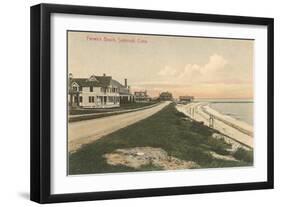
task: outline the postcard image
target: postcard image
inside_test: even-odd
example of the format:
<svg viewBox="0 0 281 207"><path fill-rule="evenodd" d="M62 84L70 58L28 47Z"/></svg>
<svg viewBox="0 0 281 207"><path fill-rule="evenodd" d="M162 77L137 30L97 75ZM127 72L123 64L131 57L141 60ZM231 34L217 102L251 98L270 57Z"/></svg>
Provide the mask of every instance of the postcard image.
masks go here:
<svg viewBox="0 0 281 207"><path fill-rule="evenodd" d="M208 37L182 36L154 34L138 34L114 33L95 31L67 31L67 107L68 117L67 130L68 150L67 171L68 175L140 172L146 171L181 170L187 170L254 166L254 108L253 55L254 39L239 39Z"/></svg>

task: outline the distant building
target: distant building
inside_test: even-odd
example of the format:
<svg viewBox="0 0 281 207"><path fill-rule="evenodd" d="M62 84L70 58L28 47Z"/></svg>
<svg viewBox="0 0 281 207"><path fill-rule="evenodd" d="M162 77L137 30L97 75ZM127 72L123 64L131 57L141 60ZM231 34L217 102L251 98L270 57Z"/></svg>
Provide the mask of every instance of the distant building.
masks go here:
<svg viewBox="0 0 281 207"><path fill-rule="evenodd" d="M151 101L151 97L148 96L147 91L136 91L135 93L134 91L135 101L136 102L149 102Z"/></svg>
<svg viewBox="0 0 281 207"><path fill-rule="evenodd" d="M158 101L159 101L159 97L153 97L152 96L151 101L155 101L153 102Z"/></svg>
<svg viewBox="0 0 281 207"><path fill-rule="evenodd" d="M162 92L159 96L160 101L172 101L173 99L172 93L168 92Z"/></svg>
<svg viewBox="0 0 281 207"><path fill-rule="evenodd" d="M195 99L194 98L193 96L179 96L179 100L180 102L185 103L191 102Z"/></svg>
<svg viewBox="0 0 281 207"><path fill-rule="evenodd" d="M131 103L135 101L134 95L130 92L130 86L128 86L126 77L124 80L124 85L123 85L117 81L116 80L112 80L113 84L118 87L119 91L120 102L121 106L122 104Z"/></svg>
<svg viewBox="0 0 281 207"><path fill-rule="evenodd" d="M68 98L69 106L73 107L92 108L107 108L120 107L121 100L121 96L127 98L127 100L131 101L133 96L130 92L128 88L124 86L117 81L112 79L112 77L105 74L102 76L97 76L93 75L89 78L73 78L72 74L70 74L69 77L68 94Z"/></svg>

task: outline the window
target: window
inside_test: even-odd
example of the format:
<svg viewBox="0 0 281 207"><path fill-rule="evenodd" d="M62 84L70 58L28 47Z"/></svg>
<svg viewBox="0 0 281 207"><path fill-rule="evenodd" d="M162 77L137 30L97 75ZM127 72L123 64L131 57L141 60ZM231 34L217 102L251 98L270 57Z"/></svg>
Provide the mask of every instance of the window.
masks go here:
<svg viewBox="0 0 281 207"><path fill-rule="evenodd" d="M79 102L82 103L83 101L83 97L81 95L79 98Z"/></svg>
<svg viewBox="0 0 281 207"><path fill-rule="evenodd" d="M113 102L113 97L111 96L108 97L108 102Z"/></svg>
<svg viewBox="0 0 281 207"><path fill-rule="evenodd" d="M73 91L77 91L77 87L75 86L73 86Z"/></svg>
<svg viewBox="0 0 281 207"><path fill-rule="evenodd" d="M79 91L82 91L82 86L79 86Z"/></svg>
<svg viewBox="0 0 281 207"><path fill-rule="evenodd" d="M95 97L93 96L89 96L89 103L94 103L95 99Z"/></svg>
<svg viewBox="0 0 281 207"><path fill-rule="evenodd" d="M90 86L90 92L93 92L93 86Z"/></svg>

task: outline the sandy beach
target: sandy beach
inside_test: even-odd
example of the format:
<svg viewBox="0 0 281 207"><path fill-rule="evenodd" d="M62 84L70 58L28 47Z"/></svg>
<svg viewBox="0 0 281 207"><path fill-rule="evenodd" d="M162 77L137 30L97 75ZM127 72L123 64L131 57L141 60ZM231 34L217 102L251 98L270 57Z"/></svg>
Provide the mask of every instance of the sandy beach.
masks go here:
<svg viewBox="0 0 281 207"><path fill-rule="evenodd" d="M202 122L206 125L210 127L210 116L212 116L214 121L213 122L213 128L230 137L233 139L250 147L253 148L253 127L250 125L244 122L235 119L229 116L220 113L213 109L206 103L203 103L200 102L196 103L191 103L186 105L180 104L176 105L177 110L184 113L184 114L197 121Z"/></svg>

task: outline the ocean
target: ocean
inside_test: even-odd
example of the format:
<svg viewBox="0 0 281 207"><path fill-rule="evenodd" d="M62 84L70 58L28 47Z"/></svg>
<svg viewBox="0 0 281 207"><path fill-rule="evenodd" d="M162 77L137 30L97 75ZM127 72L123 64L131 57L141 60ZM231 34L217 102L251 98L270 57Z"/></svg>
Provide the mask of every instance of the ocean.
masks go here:
<svg viewBox="0 0 281 207"><path fill-rule="evenodd" d="M197 99L194 101L206 102L210 103L210 107L217 111L221 113L232 117L238 120L243 121L253 126L253 109L254 105L253 104L253 100L249 99Z"/></svg>

